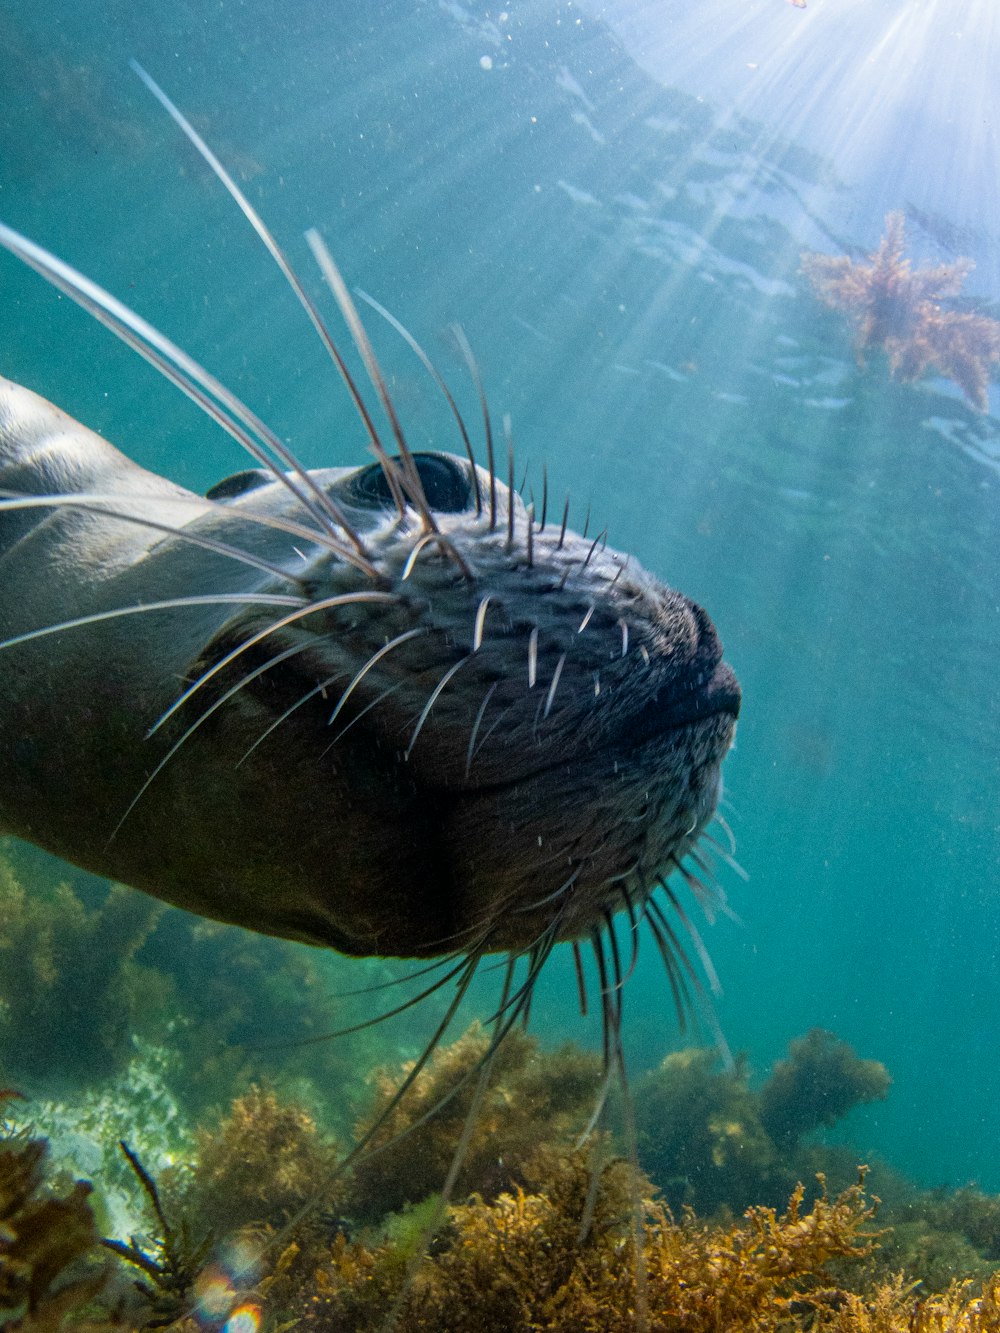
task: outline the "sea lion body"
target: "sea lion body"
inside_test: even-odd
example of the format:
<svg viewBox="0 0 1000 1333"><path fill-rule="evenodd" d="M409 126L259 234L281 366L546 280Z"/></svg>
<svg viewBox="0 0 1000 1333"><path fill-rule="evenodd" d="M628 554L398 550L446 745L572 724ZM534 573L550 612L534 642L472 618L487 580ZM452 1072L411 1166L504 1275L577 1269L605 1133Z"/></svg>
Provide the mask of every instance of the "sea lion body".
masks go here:
<svg viewBox="0 0 1000 1333"><path fill-rule="evenodd" d="M414 511L393 508L378 464L309 474L346 515L373 568L366 572L318 538L311 543L269 521L312 526L293 492L266 474L245 474L202 498L133 464L111 445L28 390L0 383L0 490L16 499L0 511L0 827L84 867L207 916L358 955L429 956L457 951L522 951L540 938L579 938L645 896L694 844L715 810L740 694L706 613L621 554L536 517L494 475L443 453L416 456L437 538ZM131 610L151 603L243 596L261 604L207 601L161 610ZM49 508L16 507L29 495L81 497ZM157 728L184 690L224 664ZM265 570L213 548L217 541L268 565Z"/></svg>

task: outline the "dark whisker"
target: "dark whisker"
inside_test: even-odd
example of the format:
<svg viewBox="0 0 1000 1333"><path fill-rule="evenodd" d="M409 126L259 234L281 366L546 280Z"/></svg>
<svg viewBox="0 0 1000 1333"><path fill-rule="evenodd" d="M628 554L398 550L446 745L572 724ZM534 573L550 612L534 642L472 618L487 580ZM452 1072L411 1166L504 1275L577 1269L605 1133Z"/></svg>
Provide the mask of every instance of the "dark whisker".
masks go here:
<svg viewBox="0 0 1000 1333"><path fill-rule="evenodd" d="M609 1016L612 1003L602 937L599 930L595 927L590 934L592 948L597 966L599 982L599 991L602 1007L602 1020L603 1068L608 1071L611 1065Z"/></svg>
<svg viewBox="0 0 1000 1333"><path fill-rule="evenodd" d="M514 542L515 517L514 488L514 448L511 427L511 419L508 413L503 416L504 431L507 447L508 466L507 541L507 551L511 550Z"/></svg>
<svg viewBox="0 0 1000 1333"><path fill-rule="evenodd" d="M631 945L631 955L629 965L624 977L624 983L628 982L634 973L637 964L640 938L640 920L637 916L632 898L628 891L622 886L620 891L630 923Z"/></svg>
<svg viewBox="0 0 1000 1333"><path fill-rule="evenodd" d="M609 910L604 909L602 915L605 923L611 956L614 981L613 989L617 992L621 992L624 984L624 977L621 964L621 960L616 930L613 916ZM620 1007L622 999L619 998L616 1002Z"/></svg>
<svg viewBox="0 0 1000 1333"><path fill-rule="evenodd" d="M706 947L697 928L686 912L674 892L665 881L659 880L660 885L692 941L712 991L717 994L721 993L721 984ZM654 910L663 911L653 899Z"/></svg>
<svg viewBox="0 0 1000 1333"><path fill-rule="evenodd" d="M534 517L535 509L533 498L527 509L527 536L526 540L527 548L527 565L529 569L534 568Z"/></svg>
<svg viewBox="0 0 1000 1333"><path fill-rule="evenodd" d="M562 672L566 659L567 655L564 651L558 659L554 670L552 679L546 699L542 716L547 719L551 711Z"/></svg>
<svg viewBox="0 0 1000 1333"><path fill-rule="evenodd" d="M373 442L380 444L371 419L343 359L318 311L273 235L217 156L167 95L138 62L132 59L129 65L171 117L239 207L261 240L304 310L334 363ZM278 454L310 488L322 506L348 534L360 553L364 554L360 539L329 496L319 488L290 452L278 441Z"/></svg>
<svg viewBox="0 0 1000 1333"><path fill-rule="evenodd" d="M410 332L390 311L364 290L355 287L356 294L389 323L413 351L444 396L458 427L469 464L470 483L474 491L477 517L482 514L482 498L477 469L470 438L457 404L444 379L424 350Z"/></svg>
<svg viewBox="0 0 1000 1333"><path fill-rule="evenodd" d="M367 334L342 275L318 230L311 228L304 234L317 263L333 294L388 420L402 463L401 480L410 501L419 514L425 531L436 531L436 525L426 501L422 484L379 364ZM391 488L396 474L396 467L377 434L371 442Z"/></svg>
<svg viewBox="0 0 1000 1333"><path fill-rule="evenodd" d="M567 494L564 506L559 538L556 549L561 550L563 547L566 534L569 514L570 500Z"/></svg>
<svg viewBox="0 0 1000 1333"><path fill-rule="evenodd" d="M548 500L548 485L547 468L543 463L543 480L542 503L541 517L539 527L539 532L544 531L546 523Z"/></svg>
<svg viewBox="0 0 1000 1333"><path fill-rule="evenodd" d="M495 680L488 689L479 707L470 736L467 751L465 771L465 779L469 778L475 750L476 739L487 707L500 682Z"/></svg>
<svg viewBox="0 0 1000 1333"><path fill-rule="evenodd" d="M462 667L472 660L473 655L471 653L451 665L434 688L421 713L415 726L409 742L404 752L404 759L408 760L423 727L435 703L444 689Z"/></svg>
<svg viewBox="0 0 1000 1333"><path fill-rule="evenodd" d="M451 953L436 959L430 963L402 976L364 986L341 991L330 992L330 999L345 999L374 993L410 983L450 964L460 957L464 957L464 951Z"/></svg>
<svg viewBox="0 0 1000 1333"><path fill-rule="evenodd" d="M453 323L450 328L468 369L479 400L483 422L487 456L487 466L490 482L490 531L495 530L497 515L497 497L494 447L492 427L487 400L477 363L463 328L458 323Z"/></svg>
<svg viewBox="0 0 1000 1333"><path fill-rule="evenodd" d="M676 959L667 940L664 936L650 910L650 901L648 898L643 905L643 917L650 929L661 956L671 989L679 1029L682 1035L687 1032L687 1014L691 1006L691 998L685 980L678 968Z"/></svg>
<svg viewBox="0 0 1000 1333"><path fill-rule="evenodd" d="M571 942L578 990L580 1016L586 1018L588 1011L587 994L581 953L578 941L575 939Z"/></svg>
<svg viewBox="0 0 1000 1333"><path fill-rule="evenodd" d="M607 529L604 529L593 541L583 562L581 568L583 570L587 568L596 550L602 539L606 539ZM590 517L588 509L588 522Z"/></svg>
<svg viewBox="0 0 1000 1333"><path fill-rule="evenodd" d="M588 535L589 524L591 517L591 507L588 503L588 507L586 512L585 521L581 534L582 539L586 539Z"/></svg>
<svg viewBox="0 0 1000 1333"><path fill-rule="evenodd" d="M328 725L332 725L342 710L351 694L371 668L373 667L390 652L405 642L429 632L425 629L419 627L404 632L392 639L373 654L369 658L365 664L355 675L347 688L338 701L328 721Z"/></svg>

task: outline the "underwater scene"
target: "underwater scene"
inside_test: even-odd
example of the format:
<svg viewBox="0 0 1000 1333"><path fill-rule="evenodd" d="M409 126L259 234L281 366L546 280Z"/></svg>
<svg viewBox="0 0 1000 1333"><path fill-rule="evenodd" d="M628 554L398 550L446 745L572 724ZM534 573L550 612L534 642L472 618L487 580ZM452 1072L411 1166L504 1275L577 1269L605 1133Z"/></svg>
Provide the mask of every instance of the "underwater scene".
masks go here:
<svg viewBox="0 0 1000 1333"><path fill-rule="evenodd" d="M1000 87L1000 9L982 0L513 0L499 7L468 0L166 0L160 5L0 4L0 374L66 412L0 388L0 1328L272 1333L287 1330L721 1330L1000 1331ZM325 674L289 639L322 596L346 656ZM127 464L85 462L98 447L78 421L165 483L119 523ZM368 728L399 705L399 741ZM311 717L321 718L316 758L300 749Z"/></svg>

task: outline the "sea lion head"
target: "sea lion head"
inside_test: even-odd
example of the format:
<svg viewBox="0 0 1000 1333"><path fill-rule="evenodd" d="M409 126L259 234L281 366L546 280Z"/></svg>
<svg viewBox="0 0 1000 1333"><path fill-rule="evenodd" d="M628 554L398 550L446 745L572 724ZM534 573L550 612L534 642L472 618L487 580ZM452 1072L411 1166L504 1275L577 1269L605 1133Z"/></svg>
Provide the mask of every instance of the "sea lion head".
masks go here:
<svg viewBox="0 0 1000 1333"><path fill-rule="evenodd" d="M337 794L327 814L334 831L329 879L314 886L325 920L333 896L343 951L415 956L462 950L523 950L543 936L551 940L584 937L624 906L634 911L692 847L714 813L720 792L720 765L732 741L741 696L713 625L703 609L606 544L537 514L492 472L444 452L409 456L410 486L390 484L390 468L406 475L399 461L315 476L356 535L372 568L367 574L323 548L301 559L297 577L319 610L269 633L264 613L242 611L225 625L186 674L194 681L225 659L214 685L244 722L246 744L274 728L257 751L282 753L285 785L329 769ZM259 474L224 495L234 524L243 505L268 513L280 487ZM321 792L305 803L313 820L323 820ZM318 833L297 830L300 845Z"/></svg>

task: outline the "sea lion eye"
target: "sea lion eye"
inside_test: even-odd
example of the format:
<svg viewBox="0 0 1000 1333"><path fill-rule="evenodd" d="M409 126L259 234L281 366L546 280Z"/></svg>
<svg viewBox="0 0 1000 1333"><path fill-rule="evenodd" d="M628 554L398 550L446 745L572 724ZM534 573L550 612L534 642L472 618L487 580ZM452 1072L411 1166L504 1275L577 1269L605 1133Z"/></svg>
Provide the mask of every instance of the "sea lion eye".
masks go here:
<svg viewBox="0 0 1000 1333"><path fill-rule="evenodd" d="M432 511L452 513L463 511L473 506L474 498L466 469L448 457L440 454L416 452L412 455L423 489L428 506ZM349 482L346 489L349 502L357 507L391 509L395 504L381 464L373 464L358 471ZM392 461L399 463L398 457Z"/></svg>
<svg viewBox="0 0 1000 1333"><path fill-rule="evenodd" d="M473 506L474 502L467 469L445 456L429 453L417 453L413 455L429 508L439 512L460 512Z"/></svg>

